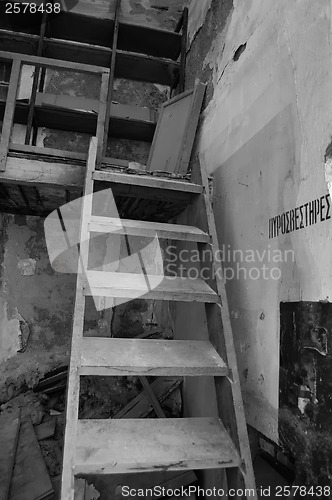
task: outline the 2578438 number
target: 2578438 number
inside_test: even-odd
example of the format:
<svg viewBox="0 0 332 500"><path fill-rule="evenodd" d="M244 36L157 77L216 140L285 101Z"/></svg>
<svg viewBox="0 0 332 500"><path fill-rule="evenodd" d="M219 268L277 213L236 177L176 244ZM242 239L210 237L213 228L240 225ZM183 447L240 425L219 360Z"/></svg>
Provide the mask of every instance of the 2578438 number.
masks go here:
<svg viewBox="0 0 332 500"><path fill-rule="evenodd" d="M52 13L61 13L61 3L42 3L39 5L35 3L17 2L11 3L7 2L5 6L5 14L11 14L28 13L32 14L40 12Z"/></svg>
<svg viewBox="0 0 332 500"><path fill-rule="evenodd" d="M297 494L297 497L306 497L311 496L315 498L324 497L332 498L331 497L332 490L330 486L297 486L294 485L290 486L276 486L276 496L284 498L290 496L295 497Z"/></svg>

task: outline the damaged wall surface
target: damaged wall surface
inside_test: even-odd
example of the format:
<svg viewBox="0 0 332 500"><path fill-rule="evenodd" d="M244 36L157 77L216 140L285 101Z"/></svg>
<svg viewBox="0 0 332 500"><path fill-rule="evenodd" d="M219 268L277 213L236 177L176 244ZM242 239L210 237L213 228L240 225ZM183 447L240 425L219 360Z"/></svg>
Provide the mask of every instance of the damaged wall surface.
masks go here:
<svg viewBox="0 0 332 500"><path fill-rule="evenodd" d="M248 423L274 441L278 442L280 324L279 303L289 301L331 301L332 294L331 229L331 214L329 192L331 188L329 162L325 165L325 152L331 140L330 57L330 2L254 0L247 2L236 0L232 2L204 1L199 6L192 0L192 14L197 14L197 20L190 20L192 44L188 56L188 78L198 77L208 81L206 104L196 150L214 178L213 204L224 263L227 289ZM202 66L195 61L198 50L202 51L202 46L206 46ZM201 27L201 14L208 9L205 22ZM224 8L222 19L220 15L221 3Z"/></svg>
<svg viewBox="0 0 332 500"><path fill-rule="evenodd" d="M49 350L58 345L64 345L69 342L73 301L73 293L75 285L75 276L56 273L51 267L48 257L44 235L43 221L39 218L22 216L2 215L1 282L0 296L1 306L0 320L1 324L1 360L9 358L19 350L25 350L27 342L31 348Z"/></svg>

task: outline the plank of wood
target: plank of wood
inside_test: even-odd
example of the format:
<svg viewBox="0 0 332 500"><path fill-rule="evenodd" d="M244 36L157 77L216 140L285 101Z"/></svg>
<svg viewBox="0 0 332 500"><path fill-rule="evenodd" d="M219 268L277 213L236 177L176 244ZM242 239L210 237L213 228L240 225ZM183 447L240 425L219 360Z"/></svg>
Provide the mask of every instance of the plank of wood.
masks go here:
<svg viewBox="0 0 332 500"><path fill-rule="evenodd" d="M133 299L139 298L159 300L167 300L191 302L201 302L214 303L218 301L218 295L200 278L195 279L178 277L169 277L165 276L115 272L115 273L92 271L87 271L87 279L84 291L85 295L97 297L115 297Z"/></svg>
<svg viewBox="0 0 332 500"><path fill-rule="evenodd" d="M31 133L34 119L34 110L36 99L37 94L40 71L39 66L34 70L33 81L30 99L29 106L29 110L27 120L27 125L25 137L25 144L30 144ZM43 48L44 37L48 18L48 14L45 9L42 15L41 25L40 29L38 46L36 56L42 56Z"/></svg>
<svg viewBox="0 0 332 500"><path fill-rule="evenodd" d="M179 77L179 88L180 92L184 92L185 88L185 74L186 62L187 48L188 26L188 7L184 7L182 15L182 19L181 50L180 68Z"/></svg>
<svg viewBox="0 0 332 500"><path fill-rule="evenodd" d="M117 47L119 28L119 17L121 2L121 0L116 0L115 7L115 11L113 31L112 50L108 91L106 106L106 113L104 130L104 134L100 141L100 146L102 150L99 155L97 152L97 159L99 159L99 164L101 164L103 156L106 156L108 134L111 105L112 100L114 91L115 67L117 51Z"/></svg>
<svg viewBox="0 0 332 500"><path fill-rule="evenodd" d="M147 395L150 402L151 403L158 418L166 418L166 416L162 408L159 403L159 402L151 388L150 384L145 376L139 376L139 379Z"/></svg>
<svg viewBox="0 0 332 500"><path fill-rule="evenodd" d="M107 107L108 103L107 98L109 89L110 77L110 73L102 75L99 99L99 106L98 113L96 130L95 134L97 139L97 151L96 164L100 168L103 156L104 146L104 140L108 140L104 133L107 116ZM94 168L97 166L95 164Z"/></svg>
<svg viewBox="0 0 332 500"><path fill-rule="evenodd" d="M12 64L11 73L5 108L3 121L1 134L0 147L0 172L5 171L6 167L7 158L10 139L13 125L14 121L14 114L16 103L16 98L18 90L21 68L21 63L20 59L16 59Z"/></svg>
<svg viewBox="0 0 332 500"><path fill-rule="evenodd" d="M140 394L131 401L113 417L114 419L125 418L129 418L133 419L144 418L151 414L153 410L153 408L144 390ZM150 386L159 402L161 403L180 386L183 380L182 378L174 377L158 377Z"/></svg>
<svg viewBox="0 0 332 500"><path fill-rule="evenodd" d="M110 171L103 170L93 173L93 178L95 181L106 182L129 185L130 186L141 186L145 188L152 188L170 191L182 191L183 193L198 194L202 192L202 186L187 182L147 176L143 176L127 174L121 174Z"/></svg>
<svg viewBox="0 0 332 500"><path fill-rule="evenodd" d="M32 154L36 155L47 156L77 160L81 162L87 162L87 154L57 149L42 147L35 146L31 145L25 145L13 143L9 143L9 150L12 152L20 152L28 154L26 155Z"/></svg>
<svg viewBox="0 0 332 500"><path fill-rule="evenodd" d="M75 131L92 135L96 133L97 115L94 111L61 107L55 106L51 104L45 104L41 105L37 104L35 107L35 117L40 127L45 127L60 130ZM109 136L151 142L156 125L154 121L143 119L136 119L135 116L143 115L144 113L139 113L139 108L135 111L133 107L127 106L123 109L119 106L114 105L111 111L115 110L115 114L111 116L109 126ZM27 124L29 104L17 100L14 115L14 122L25 125ZM5 109L5 102L0 101L0 121L3 116ZM133 113L133 118L131 115L131 110Z"/></svg>
<svg viewBox="0 0 332 500"><path fill-rule="evenodd" d="M22 419L18 442L17 451L10 493L10 500L41 500L50 495L53 491L53 487L48 473L47 468L40 450L30 417L27 416Z"/></svg>
<svg viewBox="0 0 332 500"><path fill-rule="evenodd" d="M185 175L188 170L191 153L205 89L205 85L199 82L193 90L189 90L163 103L152 144L147 164L147 170L154 171L158 170Z"/></svg>
<svg viewBox="0 0 332 500"><path fill-rule="evenodd" d="M196 341L145 339L123 339L113 338L83 337L80 347L81 355L81 365L79 370L81 375L126 376L132 375L165 376L227 376L229 372L228 368L212 346L208 341Z"/></svg>
<svg viewBox="0 0 332 500"><path fill-rule="evenodd" d="M26 54L26 52L19 53L7 51L1 51L0 55L0 59L20 61L24 64L29 64L33 65L37 67L44 67L48 68L73 71L74 72L93 74L109 74L109 69L106 67L101 67L93 65L87 64L81 64L73 61L67 62L69 61L54 58L50 59L46 57L40 57ZM35 38L39 40L39 36ZM60 58L61 56L60 52L59 54Z"/></svg>
<svg viewBox="0 0 332 500"><path fill-rule="evenodd" d="M54 436L55 432L56 422L56 420L57 419L53 418L49 420L33 427L37 438L39 441L42 440L47 439Z"/></svg>
<svg viewBox="0 0 332 500"><path fill-rule="evenodd" d="M206 84L199 82L195 87L195 88L190 116L186 124L186 132L183 137L182 149L182 153L178 160L176 171L180 174L185 174L188 172L191 155L195 137L199 118L206 89Z"/></svg>
<svg viewBox="0 0 332 500"><path fill-rule="evenodd" d="M159 223L144 221L140 221L125 219L92 216L89 225L89 230L92 232L109 233L114 232L125 235L145 237L154 237L186 241L195 241L208 243L210 239L209 235L199 229L192 226Z"/></svg>
<svg viewBox="0 0 332 500"><path fill-rule="evenodd" d="M8 157L7 162L7 167L5 172L0 172L0 182L10 184L16 184L38 186L56 186L60 188L65 188L81 190L83 185L84 175L84 167L77 165L70 165L63 163L54 163L22 158Z"/></svg>
<svg viewBox="0 0 332 500"><path fill-rule="evenodd" d="M52 105L60 108L62 107L67 109L91 111L98 113L99 105L99 99L91 99L77 96L61 95L37 92L36 105ZM155 125L156 123L156 114L154 110L147 107L141 107L136 105L124 104L112 101L111 106L111 117L116 118L138 120L151 123Z"/></svg>
<svg viewBox="0 0 332 500"><path fill-rule="evenodd" d="M9 415L3 414L0 417L0 441L1 445L0 462L0 475L1 479L0 484L0 500L8 500L8 496L13 470L14 462L19 434L20 422L20 417L19 410Z"/></svg>
<svg viewBox="0 0 332 500"><path fill-rule="evenodd" d="M89 245L81 245L79 263L76 286L76 290L72 332L70 364L68 378L67 394L66 417L66 423L64 439L64 447L61 492L61 498L68 500L74 500L74 480L73 471L75 456L76 437L77 433L80 383L78 372L78 368L80 364L80 353L79 348L83 335L85 304L85 298L83 293L84 273L88 266ZM92 173L96 164L98 141L96 137L92 137L90 142L84 188L85 195L82 199L81 212L80 242L84 241L88 241L89 236L88 227L88 221L91 216L92 208L92 198L93 188Z"/></svg>
<svg viewBox="0 0 332 500"><path fill-rule="evenodd" d="M78 420L78 426L77 445L75 467L75 474L86 473L104 474L166 470L179 470L236 467L241 463L233 444L218 418L183 418L181 419L144 419Z"/></svg>

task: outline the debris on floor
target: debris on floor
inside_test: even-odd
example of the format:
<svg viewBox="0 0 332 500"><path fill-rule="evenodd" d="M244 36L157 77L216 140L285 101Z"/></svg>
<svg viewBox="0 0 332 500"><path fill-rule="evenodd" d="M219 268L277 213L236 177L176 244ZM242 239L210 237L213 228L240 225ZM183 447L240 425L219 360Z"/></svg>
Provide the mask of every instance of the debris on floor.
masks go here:
<svg viewBox="0 0 332 500"><path fill-rule="evenodd" d="M21 418L21 422L13 472L10 488L9 500L41 500L50 496L53 492L53 488L47 468L42 454L37 439L30 417L26 416Z"/></svg>
<svg viewBox="0 0 332 500"><path fill-rule="evenodd" d="M68 372L67 357L63 351L44 363L42 357L33 358L36 354L26 351L2 366L2 381L0 385L0 422L7 422L0 426L0 432L5 435L8 446L5 456L12 457L13 463L8 460L4 463L0 462L1 477L8 477L7 488L11 484L10 492L4 497L6 485L3 481L0 487L0 500L60 500L60 491L64 426L65 422L65 392ZM183 379L179 377L143 377L114 377L93 377L82 377L80 397L79 418L157 418L152 400L157 403L165 417L175 418L181 416L182 411L181 384ZM100 491L95 481L87 482L83 481L86 485L86 500L109 500L109 496L104 494L109 490L103 486ZM173 338L172 330L164 330L155 325L144 329L144 333L139 333L137 337L150 339ZM12 375L17 375L15 381ZM164 477L159 482L168 479ZM11 467L13 475L9 472Z"/></svg>
<svg viewBox="0 0 332 500"><path fill-rule="evenodd" d="M0 439L2 451L0 455L0 475L1 479L0 484L0 500L7 500L11 481L19 433L20 424L19 411L17 411L12 413L2 414L0 418Z"/></svg>

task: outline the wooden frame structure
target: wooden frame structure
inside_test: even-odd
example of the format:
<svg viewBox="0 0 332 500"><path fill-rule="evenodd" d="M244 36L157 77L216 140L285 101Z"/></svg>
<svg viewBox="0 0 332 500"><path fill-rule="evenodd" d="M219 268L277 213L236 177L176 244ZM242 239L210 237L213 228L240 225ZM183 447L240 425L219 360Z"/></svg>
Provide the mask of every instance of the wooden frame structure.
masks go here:
<svg viewBox="0 0 332 500"><path fill-rule="evenodd" d="M0 171L6 171L6 163L10 145L10 140L14 119L16 101L20 80L21 68L23 64L35 66L35 68L65 69L81 73L94 74L101 77L101 81L97 124L95 133L101 143L103 143L105 126L107 103L107 97L109 86L109 78L110 72L108 68L102 68L97 66L87 65L59 60L52 60L41 57L5 52L0 52L0 60L8 60L12 61L12 66L9 86L0 141ZM26 138L30 136L32 123L31 114L29 111L28 128ZM26 145L25 150L32 154L37 152L35 146ZM34 110L36 94L34 95L30 109ZM62 156L66 157L66 152L62 152ZM36 85L32 89L36 91Z"/></svg>

